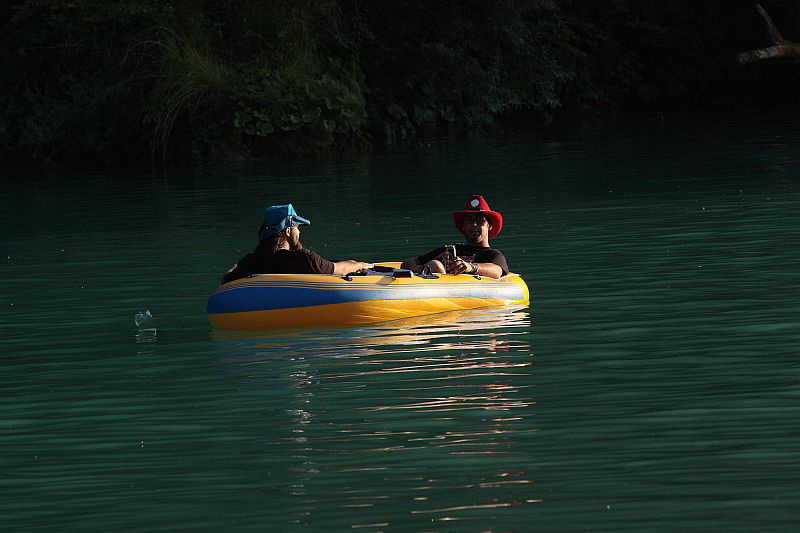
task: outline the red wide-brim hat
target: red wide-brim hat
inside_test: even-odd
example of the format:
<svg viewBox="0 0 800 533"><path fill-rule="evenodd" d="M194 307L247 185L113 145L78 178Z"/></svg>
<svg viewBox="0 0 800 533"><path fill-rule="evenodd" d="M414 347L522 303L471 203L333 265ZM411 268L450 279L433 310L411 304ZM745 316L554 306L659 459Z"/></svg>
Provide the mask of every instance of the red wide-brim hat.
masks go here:
<svg viewBox="0 0 800 533"><path fill-rule="evenodd" d="M453 215L454 222L459 232L463 234L463 219L466 214L480 214L486 217L491 226L488 237L491 239L497 236L501 231L503 223L503 216L498 212L492 211L487 203L481 195L472 195L467 199L464 210L455 212Z"/></svg>

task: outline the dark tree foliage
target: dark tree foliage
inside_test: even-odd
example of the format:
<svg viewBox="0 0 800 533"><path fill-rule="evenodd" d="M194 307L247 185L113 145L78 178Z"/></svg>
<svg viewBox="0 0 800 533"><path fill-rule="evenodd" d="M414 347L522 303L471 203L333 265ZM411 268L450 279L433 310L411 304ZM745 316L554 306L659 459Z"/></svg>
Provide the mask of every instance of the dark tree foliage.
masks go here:
<svg viewBox="0 0 800 533"><path fill-rule="evenodd" d="M772 90L795 99L799 66L776 63L740 66L735 63L736 53L768 44L767 32L751 1L627 0L588 2L561 0L458 0L389 2L364 0L18 0L0 5L0 53L4 59L0 75L0 156L38 162L83 161L108 162L193 159L198 160L361 151L374 143L414 137L440 125L462 129L489 128L512 121L534 124L553 118L626 106L710 102L725 98L752 102L754 92ZM800 3L787 0L762 1L787 40L800 35Z"/></svg>
<svg viewBox="0 0 800 533"><path fill-rule="evenodd" d="M575 74L575 36L553 2L531 2L467 0L463 1L386 3L381 9L366 10L367 1L351 7L350 17L362 21L365 36L358 44L360 64L365 74L371 97L368 103L369 115L385 126L388 136L412 134L417 127L436 122L459 122L471 125L491 124L498 116L522 109L548 113L559 107L559 95Z"/></svg>
<svg viewBox="0 0 800 533"><path fill-rule="evenodd" d="M164 18L164 12L145 2L119 2L111 3L84 1L64 2L41 1L23 3L6 9L5 23L0 31L0 52L5 61L0 73L0 141L5 152L27 159L38 160L78 158L86 154L110 157L126 156L124 147L135 143L140 135L142 88L136 82L124 60L127 50L146 35L146 30Z"/></svg>

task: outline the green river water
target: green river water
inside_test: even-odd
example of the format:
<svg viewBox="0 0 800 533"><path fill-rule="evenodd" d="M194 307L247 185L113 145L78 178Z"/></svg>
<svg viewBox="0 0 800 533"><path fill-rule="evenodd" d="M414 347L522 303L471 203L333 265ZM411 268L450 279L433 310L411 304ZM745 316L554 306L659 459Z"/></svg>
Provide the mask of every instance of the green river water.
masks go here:
<svg viewBox="0 0 800 533"><path fill-rule="evenodd" d="M719 116L652 116L620 126L576 134L516 135L494 140L443 140L378 152L353 162L303 162L232 166L212 170L44 172L2 170L3 208L0 218L0 410L0 528L6 531L791 531L800 523L800 118L775 114L745 119ZM511 312L479 312L373 327L236 335L211 333L204 305L224 270L253 247L265 205L290 202L313 223L301 233L304 245L332 259L400 260L458 238L450 217L475 192L506 217L503 232L493 243L531 288L531 307ZM158 334L137 333L133 315L150 309Z"/></svg>

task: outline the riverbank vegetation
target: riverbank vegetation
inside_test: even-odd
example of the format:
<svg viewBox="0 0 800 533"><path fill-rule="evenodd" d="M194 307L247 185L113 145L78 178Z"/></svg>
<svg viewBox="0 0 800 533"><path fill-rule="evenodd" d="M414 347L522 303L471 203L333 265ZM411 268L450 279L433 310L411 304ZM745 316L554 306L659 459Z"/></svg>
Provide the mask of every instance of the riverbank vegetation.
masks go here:
<svg viewBox="0 0 800 533"><path fill-rule="evenodd" d="M358 152L378 144L418 138L441 126L461 131L498 128L511 123L540 124L564 115L572 116L629 106L661 106L690 101L699 103L728 98L746 103L773 78L783 86L795 86L800 67L760 63L741 67L736 62L737 53L767 45L768 34L751 1L623 0L604 2L487 0L376 2L361 0L130 0L17 0L0 7L0 52L5 61L0 73L0 157L44 163L92 160L107 163L193 160L198 161ZM788 38L797 38L800 8L795 1L762 2Z"/></svg>

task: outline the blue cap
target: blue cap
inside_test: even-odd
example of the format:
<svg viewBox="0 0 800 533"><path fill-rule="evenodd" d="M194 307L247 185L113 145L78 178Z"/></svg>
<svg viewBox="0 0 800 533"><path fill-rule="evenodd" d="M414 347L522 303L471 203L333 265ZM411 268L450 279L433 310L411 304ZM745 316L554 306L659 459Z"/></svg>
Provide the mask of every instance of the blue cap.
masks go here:
<svg viewBox="0 0 800 533"><path fill-rule="evenodd" d="M259 239L264 240L289 227L312 224L309 220L299 216L290 203L285 205L277 205L271 206L266 209L264 222L259 232Z"/></svg>

